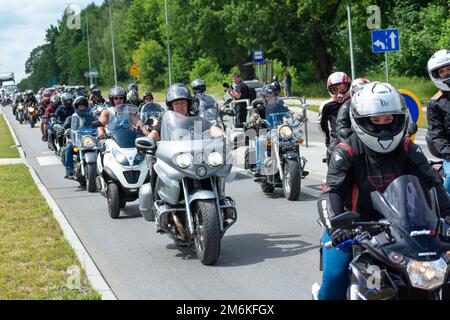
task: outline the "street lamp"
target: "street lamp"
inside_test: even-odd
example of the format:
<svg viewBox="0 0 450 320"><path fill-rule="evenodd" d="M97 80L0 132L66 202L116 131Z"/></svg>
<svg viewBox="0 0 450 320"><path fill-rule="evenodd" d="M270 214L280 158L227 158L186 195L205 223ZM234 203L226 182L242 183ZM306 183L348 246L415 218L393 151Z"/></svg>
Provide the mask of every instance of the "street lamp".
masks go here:
<svg viewBox="0 0 450 320"><path fill-rule="evenodd" d="M168 13L167 0L165 0L165 9L166 27L167 46L168 63L169 71L169 85L172 85L172 75L171 60L170 45L169 26Z"/></svg>
<svg viewBox="0 0 450 320"><path fill-rule="evenodd" d="M111 4L111 0L108 1L109 5L109 9L110 25L111 33L112 51L113 60L114 76L115 84L117 87L117 78L116 63L115 58L114 41L114 37L113 28L112 17Z"/></svg>
<svg viewBox="0 0 450 320"><path fill-rule="evenodd" d="M90 45L90 38L89 34L88 15L88 11L86 7L83 4L79 3L66 3L69 5L77 5L84 8L86 12L86 26L87 38L88 56L89 72L90 74L91 68L91 64ZM93 81L92 82L92 78L89 74L90 84L92 85Z"/></svg>

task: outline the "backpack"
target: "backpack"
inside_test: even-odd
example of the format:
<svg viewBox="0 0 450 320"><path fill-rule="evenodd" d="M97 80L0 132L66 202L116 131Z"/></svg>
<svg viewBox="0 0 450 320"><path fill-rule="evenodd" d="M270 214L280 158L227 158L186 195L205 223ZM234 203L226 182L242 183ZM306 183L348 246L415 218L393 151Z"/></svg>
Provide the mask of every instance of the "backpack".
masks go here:
<svg viewBox="0 0 450 320"><path fill-rule="evenodd" d="M251 102L256 99L257 95L256 90L253 88L251 88L248 86L243 82L242 82L247 88L248 92L248 96L247 96L242 99L249 99L250 101Z"/></svg>

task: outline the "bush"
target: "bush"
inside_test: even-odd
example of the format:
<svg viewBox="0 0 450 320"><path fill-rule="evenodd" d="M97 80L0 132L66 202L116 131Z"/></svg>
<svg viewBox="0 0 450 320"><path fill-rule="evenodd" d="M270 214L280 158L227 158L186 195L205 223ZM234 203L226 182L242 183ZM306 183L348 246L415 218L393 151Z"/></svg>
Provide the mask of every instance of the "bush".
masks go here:
<svg viewBox="0 0 450 320"><path fill-rule="evenodd" d="M195 79L203 79L208 84L206 85L219 83L224 80L225 76L220 70L219 64L210 58L205 58L201 57L195 61L193 67L189 73L189 77L191 81Z"/></svg>
<svg viewBox="0 0 450 320"><path fill-rule="evenodd" d="M159 45L155 40L145 40L140 42L138 47L133 54L133 60L139 68L139 74L137 77L140 82L149 85L151 89L156 89L163 88L165 84L165 68L167 64L167 61L164 48Z"/></svg>

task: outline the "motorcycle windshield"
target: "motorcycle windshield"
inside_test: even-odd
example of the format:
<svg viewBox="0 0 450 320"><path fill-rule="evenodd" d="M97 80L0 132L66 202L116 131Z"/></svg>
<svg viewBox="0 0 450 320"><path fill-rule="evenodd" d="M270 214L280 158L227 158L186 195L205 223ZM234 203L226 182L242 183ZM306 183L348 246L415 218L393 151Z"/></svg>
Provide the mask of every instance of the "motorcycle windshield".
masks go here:
<svg viewBox="0 0 450 320"><path fill-rule="evenodd" d="M223 129L224 125L221 117L220 116L218 109L215 107L211 107L203 110L199 110L199 116L210 123L212 125L217 126Z"/></svg>
<svg viewBox="0 0 450 320"><path fill-rule="evenodd" d="M280 125L286 124L290 125L294 125L295 123L293 116L293 112L281 112L277 113L271 113L266 116L267 120L271 126L273 128L274 128Z"/></svg>
<svg viewBox="0 0 450 320"><path fill-rule="evenodd" d="M165 110L159 105L154 103L147 103L142 107L140 116L141 120L145 123L146 120L150 118L154 118L160 120Z"/></svg>
<svg viewBox="0 0 450 320"><path fill-rule="evenodd" d="M121 104L123 105L118 105L114 107L114 114L110 114L110 118L108 124L108 128L111 135L117 132L122 131L133 130L137 124L139 120L137 107L135 105L127 104Z"/></svg>
<svg viewBox="0 0 450 320"><path fill-rule="evenodd" d="M95 116L91 113L89 109L82 109L84 110L79 110L72 115L71 124L71 130L73 131L83 129L93 129L92 127L92 123L96 120Z"/></svg>
<svg viewBox="0 0 450 320"><path fill-rule="evenodd" d="M378 193L378 197L375 193L372 197L375 209L388 219L393 225L404 233L407 242L410 250L421 252L425 249L433 251L439 219L436 207L432 202L428 190L424 189L419 180L416 176L408 175L404 175L395 179L387 188L383 194Z"/></svg>
<svg viewBox="0 0 450 320"><path fill-rule="evenodd" d="M173 111L167 111L164 115L162 120L161 127L161 140L164 141L196 140L202 140L211 138L210 134L211 122L206 120L200 116L185 116L181 114L177 113Z"/></svg>

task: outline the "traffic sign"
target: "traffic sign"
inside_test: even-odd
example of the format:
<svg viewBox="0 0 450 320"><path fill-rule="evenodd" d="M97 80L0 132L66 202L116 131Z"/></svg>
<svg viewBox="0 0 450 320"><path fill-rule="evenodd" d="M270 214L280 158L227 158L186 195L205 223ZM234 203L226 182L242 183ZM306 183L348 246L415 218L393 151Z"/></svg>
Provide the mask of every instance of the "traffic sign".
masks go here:
<svg viewBox="0 0 450 320"><path fill-rule="evenodd" d="M133 64L130 69L130 73L132 76L136 76L140 73L139 72L138 68L136 64Z"/></svg>
<svg viewBox="0 0 450 320"><path fill-rule="evenodd" d="M372 52L375 53L387 52L400 51L399 30L397 29L383 29L379 30L372 30Z"/></svg>
<svg viewBox="0 0 450 320"><path fill-rule="evenodd" d="M422 117L422 112L423 114L421 103L417 96L413 93L410 91L402 89L399 89L399 91L402 95L405 100L405 101L410 113L412 121L417 124L419 128L421 123ZM416 135L412 136L412 140L414 141L414 136Z"/></svg>
<svg viewBox="0 0 450 320"><path fill-rule="evenodd" d="M253 50L253 62L256 63L264 63L264 51L259 49L255 50Z"/></svg>

